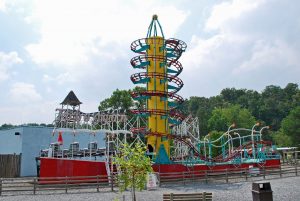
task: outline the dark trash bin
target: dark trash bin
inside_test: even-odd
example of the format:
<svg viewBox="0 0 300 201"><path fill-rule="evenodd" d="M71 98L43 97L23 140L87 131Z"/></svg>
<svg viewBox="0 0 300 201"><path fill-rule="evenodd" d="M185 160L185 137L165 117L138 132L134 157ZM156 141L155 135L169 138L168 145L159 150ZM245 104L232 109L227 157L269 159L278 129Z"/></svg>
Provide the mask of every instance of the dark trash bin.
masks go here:
<svg viewBox="0 0 300 201"><path fill-rule="evenodd" d="M271 188L270 182L254 182L256 183L252 183L252 193L253 201L273 201L273 197L272 192L273 192Z"/></svg>

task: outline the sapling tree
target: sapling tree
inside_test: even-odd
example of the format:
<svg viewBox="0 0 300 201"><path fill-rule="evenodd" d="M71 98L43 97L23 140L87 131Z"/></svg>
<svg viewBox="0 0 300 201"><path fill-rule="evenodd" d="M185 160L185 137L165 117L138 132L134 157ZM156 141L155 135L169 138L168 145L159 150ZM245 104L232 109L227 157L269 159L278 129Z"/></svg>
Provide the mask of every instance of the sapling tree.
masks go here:
<svg viewBox="0 0 300 201"><path fill-rule="evenodd" d="M118 178L118 182L119 188L121 192L125 191L127 188L131 188L132 196L132 201L136 201L135 189L140 190L144 189L145 185L147 181L147 175L152 172L151 160L146 154L146 147L142 144L138 142L131 146L129 144L125 144L121 149L120 147L120 152L114 158L114 163L117 167L119 171Z"/></svg>

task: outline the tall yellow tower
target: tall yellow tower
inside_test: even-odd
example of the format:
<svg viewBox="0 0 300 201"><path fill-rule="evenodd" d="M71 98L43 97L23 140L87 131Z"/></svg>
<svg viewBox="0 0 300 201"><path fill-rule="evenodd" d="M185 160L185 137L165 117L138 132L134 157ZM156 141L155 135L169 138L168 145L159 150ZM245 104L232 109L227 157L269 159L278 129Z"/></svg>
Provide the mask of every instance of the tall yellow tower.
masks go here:
<svg viewBox="0 0 300 201"><path fill-rule="evenodd" d="M168 118L166 118L167 113L168 109L168 103L166 98L164 98L158 94L153 94L147 101L147 108L151 114L148 119L148 128L150 133L159 134L161 135L148 135L147 143L148 149L157 152L161 144L163 144L168 156L170 151L169 144L168 136L169 132ZM150 79L147 83L147 91L156 92L160 92L163 94L167 91L168 81L166 75L166 68L162 65L162 61L156 58L164 58L166 53L164 49L164 41L163 37L156 36L147 38L146 42L149 46L149 49L147 50L148 60L150 64L147 69L148 74Z"/></svg>
<svg viewBox="0 0 300 201"><path fill-rule="evenodd" d="M163 31L156 15L154 15L150 24L146 38L136 40L131 45L131 50L141 55L134 57L131 61L131 65L137 69L144 69L144 72L136 73L131 76L131 79L134 84L146 84L146 90L138 92L132 93L132 97L137 100L146 99L146 108L133 110L132 111L136 114L147 118L148 124L145 132L147 139L147 146L149 155L153 155L156 162L162 163L166 163L169 161L170 151L170 140L173 138L170 132L170 128L175 125L180 123L183 118L176 110L177 106L183 102L183 98L176 94L182 87L183 83L181 79L177 77L182 72L182 65L178 60L182 53L186 48L186 44L182 41L173 38L165 40Z"/></svg>

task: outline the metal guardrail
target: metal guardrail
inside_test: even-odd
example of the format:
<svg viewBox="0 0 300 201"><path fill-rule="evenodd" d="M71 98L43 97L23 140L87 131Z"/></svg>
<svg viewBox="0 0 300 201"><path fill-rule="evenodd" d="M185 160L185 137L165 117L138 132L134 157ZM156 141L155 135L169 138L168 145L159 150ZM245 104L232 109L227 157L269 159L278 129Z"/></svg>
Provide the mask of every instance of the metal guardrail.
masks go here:
<svg viewBox="0 0 300 201"><path fill-rule="evenodd" d="M62 191L68 194L72 190L83 189L94 190L99 193L101 188L104 191L114 191L118 186L117 175L108 176L106 175L99 175L97 176L67 177L44 177L8 178L0 178L0 195L32 194L34 195L40 192L49 192ZM258 178L260 177L264 179L269 176L279 176L279 178L285 177L298 176L299 166L276 166L272 167L251 169L247 168L226 169L216 170L205 170L182 172L157 173L157 177L159 181L159 186L171 184L182 184L184 185L193 182L206 182L204 183L223 181L227 183L236 179L248 181L251 178Z"/></svg>

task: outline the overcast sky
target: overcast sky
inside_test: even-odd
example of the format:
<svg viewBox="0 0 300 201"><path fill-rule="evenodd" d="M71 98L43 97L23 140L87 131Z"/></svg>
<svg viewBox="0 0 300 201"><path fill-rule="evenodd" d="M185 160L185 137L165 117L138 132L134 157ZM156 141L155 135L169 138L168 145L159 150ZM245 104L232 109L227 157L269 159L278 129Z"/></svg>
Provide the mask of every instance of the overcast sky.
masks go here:
<svg viewBox="0 0 300 201"><path fill-rule="evenodd" d="M100 101L110 96L114 89L129 89L134 87L129 78L132 73L139 72L131 67L129 61L135 54L129 50L131 42L139 38L145 38L153 14L157 14L166 38L174 37L185 41L189 47L180 59L184 69L180 77L185 84L179 94L186 98L193 96L202 96L209 97L219 94L221 90L227 87L244 88L260 91L268 85L278 85L284 88L288 82L300 84L300 16L299 12L300 0L197 0L149 0L145 1L137 0L77 0L0 0L0 125L6 123L19 124L32 122L43 123L51 123L54 118L54 111L70 90L74 91L79 100L83 102L82 111L87 112L95 112Z"/></svg>

